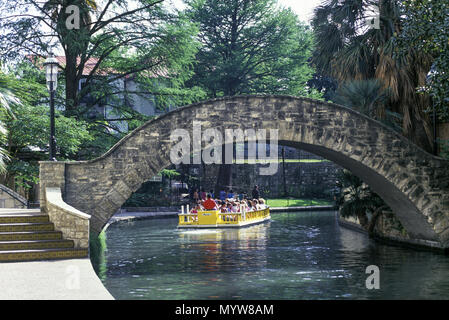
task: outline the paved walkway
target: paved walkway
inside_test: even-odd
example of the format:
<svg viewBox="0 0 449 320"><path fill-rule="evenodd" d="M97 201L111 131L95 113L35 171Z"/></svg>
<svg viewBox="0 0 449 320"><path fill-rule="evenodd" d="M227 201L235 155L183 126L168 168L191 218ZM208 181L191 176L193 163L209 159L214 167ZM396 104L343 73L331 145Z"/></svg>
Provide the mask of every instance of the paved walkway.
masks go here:
<svg viewBox="0 0 449 320"><path fill-rule="evenodd" d="M80 259L26 262L0 263L0 300L110 300L114 299L110 293L105 288L93 269L90 259ZM111 218L108 224L120 221L129 221L143 219L177 217L178 212L123 212L115 215ZM332 210L333 206L323 206L321 207L305 207L271 208L271 212L314 210ZM31 214L37 214L40 210L26 210L21 209L16 211ZM0 215L7 213L0 210Z"/></svg>
<svg viewBox="0 0 449 320"><path fill-rule="evenodd" d="M101 281L97 276L91 264L91 260L87 259L83 259L44 261L28 262L0 263L0 300L110 300L114 299L110 293L106 290Z"/></svg>

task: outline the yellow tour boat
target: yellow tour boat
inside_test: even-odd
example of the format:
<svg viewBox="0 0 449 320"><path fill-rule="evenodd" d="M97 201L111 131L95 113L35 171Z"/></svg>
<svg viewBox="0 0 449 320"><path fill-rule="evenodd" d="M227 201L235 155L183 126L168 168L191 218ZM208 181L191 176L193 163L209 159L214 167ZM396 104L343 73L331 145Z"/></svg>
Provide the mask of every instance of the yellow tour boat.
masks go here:
<svg viewBox="0 0 449 320"><path fill-rule="evenodd" d="M184 208L183 206L179 215L179 221L178 228L219 228L240 227L244 227L264 222L270 220L270 212L269 207L261 210L245 212L244 209L237 213L231 212L222 213L218 210L199 211L198 213L189 213L188 206L187 207L187 213L184 213Z"/></svg>

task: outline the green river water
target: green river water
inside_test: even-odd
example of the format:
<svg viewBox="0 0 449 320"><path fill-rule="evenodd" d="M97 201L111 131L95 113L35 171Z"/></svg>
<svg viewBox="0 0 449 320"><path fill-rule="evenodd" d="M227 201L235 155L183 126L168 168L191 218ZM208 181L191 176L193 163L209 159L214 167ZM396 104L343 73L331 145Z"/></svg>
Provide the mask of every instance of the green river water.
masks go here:
<svg viewBox="0 0 449 320"><path fill-rule="evenodd" d="M94 268L105 286L116 299L178 300L183 299L247 299L251 300L282 299L449 299L449 257L441 254L381 244L370 239L365 235L339 226L335 212L272 213L272 221L243 229L221 230L177 230L177 219L157 219L113 224L106 231L106 238L101 249L92 258ZM366 286L366 268L371 265L379 266L380 288L368 290Z"/></svg>

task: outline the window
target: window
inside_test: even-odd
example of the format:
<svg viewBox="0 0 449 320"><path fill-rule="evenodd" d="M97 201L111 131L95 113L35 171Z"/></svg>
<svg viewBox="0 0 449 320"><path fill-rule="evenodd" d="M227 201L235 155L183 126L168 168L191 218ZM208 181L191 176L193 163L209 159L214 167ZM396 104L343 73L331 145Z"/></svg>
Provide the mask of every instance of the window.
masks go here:
<svg viewBox="0 0 449 320"><path fill-rule="evenodd" d="M88 79L82 78L84 79L80 79L79 84L79 91L81 91L86 85L86 80Z"/></svg>

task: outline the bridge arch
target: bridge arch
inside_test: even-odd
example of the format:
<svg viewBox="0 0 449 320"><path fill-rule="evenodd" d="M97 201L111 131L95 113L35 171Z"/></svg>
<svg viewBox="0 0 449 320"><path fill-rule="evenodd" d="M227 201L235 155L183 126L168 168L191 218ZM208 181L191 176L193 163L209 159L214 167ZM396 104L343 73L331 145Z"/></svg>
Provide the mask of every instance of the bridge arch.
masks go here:
<svg viewBox="0 0 449 320"><path fill-rule="evenodd" d="M192 136L193 121L200 121L203 129L216 128L222 132L226 129L278 129L279 143L309 151L332 161L357 175L385 200L395 213L412 238L434 242L449 248L449 162L424 151L405 138L382 124L348 108L316 100L287 96L240 96L211 100L183 107L148 122L128 135L102 156L94 160L77 162L42 162L40 175L41 181L41 207L45 208L45 187L61 187L65 202L78 209L91 215L91 230L100 232L109 219L140 186L170 164L170 150L174 143L170 141L171 132L176 129L187 129Z"/></svg>

